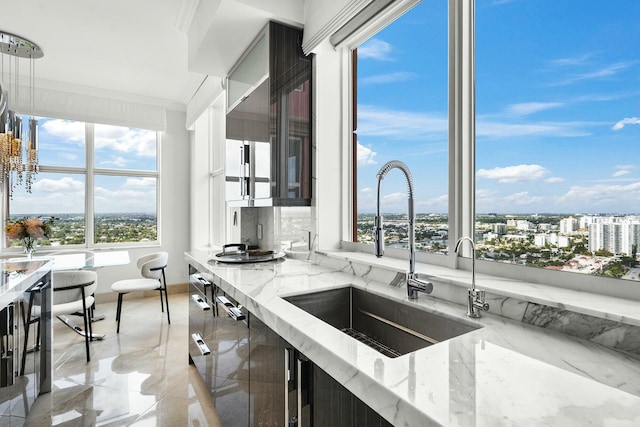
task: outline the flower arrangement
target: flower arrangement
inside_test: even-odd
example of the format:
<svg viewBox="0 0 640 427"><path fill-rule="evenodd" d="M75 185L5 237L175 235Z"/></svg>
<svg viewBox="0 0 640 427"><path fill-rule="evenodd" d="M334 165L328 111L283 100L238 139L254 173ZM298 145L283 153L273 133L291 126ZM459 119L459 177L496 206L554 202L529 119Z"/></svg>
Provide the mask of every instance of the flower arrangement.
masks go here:
<svg viewBox="0 0 640 427"><path fill-rule="evenodd" d="M16 220L9 223L5 228L5 234L8 239L13 240L20 240L26 254L30 255L34 253L38 241L44 238L48 238L51 232L51 226L53 222L53 217L44 220L39 217L33 218L25 218Z"/></svg>

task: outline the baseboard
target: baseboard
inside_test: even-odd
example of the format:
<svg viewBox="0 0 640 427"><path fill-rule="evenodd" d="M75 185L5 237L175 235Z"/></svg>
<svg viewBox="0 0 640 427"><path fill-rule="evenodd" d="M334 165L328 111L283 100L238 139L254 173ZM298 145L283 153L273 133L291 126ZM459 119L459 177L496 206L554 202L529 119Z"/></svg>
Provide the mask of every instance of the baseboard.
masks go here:
<svg viewBox="0 0 640 427"><path fill-rule="evenodd" d="M96 303L99 304L104 303L117 302L117 298L118 294L114 292L108 292L106 293L95 294ZM171 296L171 294L177 294L184 293L188 292L188 283L179 283L175 284L168 285L168 292ZM131 295L126 297L129 299L139 299L143 298L157 296L159 291L144 291L142 292L133 292L129 294Z"/></svg>

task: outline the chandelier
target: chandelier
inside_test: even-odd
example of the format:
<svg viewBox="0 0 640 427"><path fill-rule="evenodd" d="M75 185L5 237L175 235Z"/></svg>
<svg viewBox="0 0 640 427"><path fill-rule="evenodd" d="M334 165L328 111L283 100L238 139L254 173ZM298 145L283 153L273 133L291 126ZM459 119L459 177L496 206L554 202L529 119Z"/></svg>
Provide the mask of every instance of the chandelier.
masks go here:
<svg viewBox="0 0 640 427"><path fill-rule="evenodd" d="M43 52L38 45L24 38L8 33L0 31L1 72L0 77L0 189L5 188L12 198L15 186L24 183L26 189L30 194L34 175L38 172L37 146L38 142L38 122L33 116L35 100L35 64L34 60L43 56ZM27 132L23 133L23 119L14 111L15 105L26 109L28 104L31 116L28 121ZM20 69L21 61L27 59L29 69L26 93L20 82L21 76ZM23 151L27 156L23 162Z"/></svg>

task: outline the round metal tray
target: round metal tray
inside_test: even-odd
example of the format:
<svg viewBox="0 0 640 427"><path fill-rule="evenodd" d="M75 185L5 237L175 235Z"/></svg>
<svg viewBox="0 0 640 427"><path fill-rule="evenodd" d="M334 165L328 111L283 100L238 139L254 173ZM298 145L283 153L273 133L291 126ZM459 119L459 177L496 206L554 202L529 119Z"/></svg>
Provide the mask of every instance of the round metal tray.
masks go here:
<svg viewBox="0 0 640 427"><path fill-rule="evenodd" d="M223 252L216 254L214 260L218 262L227 263L249 263L264 262L273 261L284 257L286 253L282 252L275 252L262 255L251 255L247 253L226 253Z"/></svg>

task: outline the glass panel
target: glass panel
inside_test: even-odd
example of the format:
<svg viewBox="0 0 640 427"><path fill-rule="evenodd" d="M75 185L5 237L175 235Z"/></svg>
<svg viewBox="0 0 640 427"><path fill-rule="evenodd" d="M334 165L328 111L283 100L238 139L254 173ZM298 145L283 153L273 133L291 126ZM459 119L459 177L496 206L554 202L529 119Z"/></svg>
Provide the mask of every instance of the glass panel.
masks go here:
<svg viewBox="0 0 640 427"><path fill-rule="evenodd" d="M310 153L311 149L310 132L310 99L309 92L311 89L310 81L307 80L296 88L291 91L288 95L288 128L289 132L287 158L287 169L288 197L297 198L310 198L310 184L308 181L311 174L309 169L311 164Z"/></svg>
<svg viewBox="0 0 640 427"><path fill-rule="evenodd" d="M55 217L51 230L51 236L38 243L42 246L50 246L80 244L85 244L85 175L74 174L38 173L32 187L32 194L27 193L23 185L14 189L13 198L10 202L10 219L13 220L30 217ZM20 246L20 241L12 241L9 246Z"/></svg>
<svg viewBox="0 0 640 427"><path fill-rule="evenodd" d="M94 194L95 214L94 218L95 226L95 235L94 242L98 244L130 242L157 242L157 178L150 177L96 176Z"/></svg>
<svg viewBox="0 0 640 427"><path fill-rule="evenodd" d="M400 160L407 164L413 175L416 218L416 249L437 253L446 250L448 235L448 102L447 1L422 2L382 30L358 48L357 73L357 241L372 243L373 218L376 210L377 172L389 160ZM407 247L407 184L400 170L392 170L383 181L381 191L381 211L385 219L386 239L388 246Z"/></svg>
<svg viewBox="0 0 640 427"><path fill-rule="evenodd" d="M86 158L85 151L85 123L67 120L44 118L37 118L38 122L38 156L40 165L74 167L84 167ZM28 123L28 116L23 116L23 123Z"/></svg>
<svg viewBox="0 0 640 427"><path fill-rule="evenodd" d="M253 48L231 73L228 79L228 104L229 108L234 108L236 103L249 91L267 76L269 71L268 52L266 40L266 36L264 34L257 42Z"/></svg>
<svg viewBox="0 0 640 427"><path fill-rule="evenodd" d="M576 7L577 3L564 1L504 2L479 0L476 9L476 86L477 90L476 163L476 231L480 258L557 270L640 280L636 269L640 229L640 165L635 154L640 133L638 75L640 28L637 24L638 1L596 2L589 7Z"/></svg>
<svg viewBox="0 0 640 427"><path fill-rule="evenodd" d="M94 128L95 142L95 168L112 169L128 169L153 171L157 170L157 135L155 131L108 125L96 124Z"/></svg>

